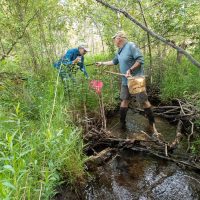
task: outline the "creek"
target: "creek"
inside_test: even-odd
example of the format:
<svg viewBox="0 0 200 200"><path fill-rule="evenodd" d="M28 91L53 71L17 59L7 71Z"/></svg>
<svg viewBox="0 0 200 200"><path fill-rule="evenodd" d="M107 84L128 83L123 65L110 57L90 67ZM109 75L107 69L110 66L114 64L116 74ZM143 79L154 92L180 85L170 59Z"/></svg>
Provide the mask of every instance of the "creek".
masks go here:
<svg viewBox="0 0 200 200"><path fill-rule="evenodd" d="M82 192L80 199L93 200L168 200L200 200L200 174L185 168L169 161L163 160L146 153L139 152L135 152L131 150L120 150L111 160L104 165L98 168L92 175L93 178L86 184ZM142 115L129 109L127 116L127 131L121 131L119 123L119 115L117 114L108 120L108 129L112 134L118 138L129 139L136 137L140 137L140 131L147 131L148 120ZM165 120L161 118L156 118L156 123L158 131L162 133L166 141L172 141L176 134L176 127ZM184 154L187 146L187 141L184 139L176 150L176 154ZM72 198L65 194L60 199L77 199L77 197Z"/></svg>

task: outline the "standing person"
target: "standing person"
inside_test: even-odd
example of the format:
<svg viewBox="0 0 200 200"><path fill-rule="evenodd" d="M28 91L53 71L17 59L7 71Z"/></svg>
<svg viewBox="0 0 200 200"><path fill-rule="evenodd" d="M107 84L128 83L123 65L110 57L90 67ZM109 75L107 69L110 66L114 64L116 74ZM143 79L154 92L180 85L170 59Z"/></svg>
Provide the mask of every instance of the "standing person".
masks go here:
<svg viewBox="0 0 200 200"><path fill-rule="evenodd" d="M131 95L130 95L127 84L127 77L130 76L137 76L144 75L143 66L144 68L144 58L139 49L133 42L128 42L128 40L126 34L122 31L121 31L117 33L112 37L115 45L118 47L118 51L116 55L113 60L105 62L97 62L96 65L99 66L105 65L106 66L111 66L119 64L120 71L122 74L126 74L126 78L125 76L122 77L122 81L120 95L121 100L120 111L120 118L121 128L124 129L126 128L126 117L130 100ZM148 97L146 92L142 92L135 95L137 100L143 107L145 112L146 117L148 118L150 127L153 133L157 136L159 136L159 134L156 129L154 115L152 111L150 102L148 101Z"/></svg>
<svg viewBox="0 0 200 200"><path fill-rule="evenodd" d="M69 49L63 57L53 64L56 69L60 70L60 76L63 81L67 80L70 78L74 81L73 73L76 73L76 65L82 71L87 78L88 78L88 75L85 68L84 63L84 56L89 50L87 46L88 45L83 44L76 48ZM61 66L61 70L60 68Z"/></svg>

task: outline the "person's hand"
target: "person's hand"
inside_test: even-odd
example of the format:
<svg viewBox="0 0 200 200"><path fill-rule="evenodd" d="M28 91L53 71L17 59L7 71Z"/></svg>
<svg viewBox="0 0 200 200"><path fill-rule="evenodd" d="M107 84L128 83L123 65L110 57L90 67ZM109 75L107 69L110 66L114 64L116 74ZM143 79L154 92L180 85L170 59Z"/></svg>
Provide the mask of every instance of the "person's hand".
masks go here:
<svg viewBox="0 0 200 200"><path fill-rule="evenodd" d="M77 64L78 63L81 61L81 56L77 57L73 62L73 64Z"/></svg>
<svg viewBox="0 0 200 200"><path fill-rule="evenodd" d="M130 69L128 70L127 71L125 75L126 78L131 77L129 76L133 76L131 74L131 70Z"/></svg>
<svg viewBox="0 0 200 200"><path fill-rule="evenodd" d="M96 65L97 67L102 66L102 62L96 62Z"/></svg>

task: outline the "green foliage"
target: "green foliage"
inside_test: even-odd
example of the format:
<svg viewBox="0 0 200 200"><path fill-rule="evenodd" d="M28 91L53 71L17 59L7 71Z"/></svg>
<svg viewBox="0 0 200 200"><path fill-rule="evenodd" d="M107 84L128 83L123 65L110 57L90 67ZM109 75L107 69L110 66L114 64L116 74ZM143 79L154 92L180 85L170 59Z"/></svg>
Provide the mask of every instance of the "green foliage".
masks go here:
<svg viewBox="0 0 200 200"><path fill-rule="evenodd" d="M21 199L25 198L30 199L47 199L55 194L55 188L63 179L63 177L67 177L67 181L72 184L82 177L84 173L84 166L85 157L82 152L83 150L83 143L81 137L81 127L78 128L73 125L76 120L84 117L85 109L88 114L93 113L100 118L100 98L103 98L105 109L110 110L115 108L118 103L119 89L118 87L119 77L104 73L105 68L93 66L86 67L90 77L87 81L79 70L76 76L76 82L69 81L67 86L61 82L59 77L58 86L56 80L57 72L51 65L50 68L43 68L40 73L31 75L28 71L19 75L26 78L20 82L16 82L16 77L9 77L12 73L3 78L1 83L0 98L1 105L0 109L1 115L0 134L0 150L2 157L0 161L1 171L1 180L0 194L2 199ZM90 86L90 80L101 80L104 84L102 91L102 97L97 94ZM98 55L94 57L86 57L86 64L98 61L110 60L112 56L106 55ZM57 88L56 100L54 111L53 106L56 86ZM9 66L11 71L14 72L16 62ZM53 116L51 124L49 124L51 116Z"/></svg>
<svg viewBox="0 0 200 200"><path fill-rule="evenodd" d="M198 137L193 143L192 141L192 145L191 149L193 154L199 155L200 153L200 138Z"/></svg>
<svg viewBox="0 0 200 200"><path fill-rule="evenodd" d="M200 74L199 69L195 68L186 60L184 59L179 65L173 56L171 56L166 60L165 67L162 72L163 74L163 78L161 81L161 95L162 99L166 99L181 98L189 98L192 94L199 93L200 89L199 88L200 82L200 78L199 80Z"/></svg>
<svg viewBox="0 0 200 200"><path fill-rule="evenodd" d="M55 84L55 77L46 71L45 76L41 75L37 77L33 76L30 77L20 85L16 85L16 83L8 80L9 76L2 82L10 86L8 88L4 87L1 91L0 100L1 104L0 111L0 151L1 155L0 164L0 199L48 199L55 194L55 188L65 177L68 182L73 183L82 177L84 173L84 162L85 158L82 152L83 148L83 143L81 137L81 131L70 123L70 116L65 112L67 105L64 98L62 85L58 84L58 93L52 122L49 127L49 120L52 113L52 108L54 96Z"/></svg>

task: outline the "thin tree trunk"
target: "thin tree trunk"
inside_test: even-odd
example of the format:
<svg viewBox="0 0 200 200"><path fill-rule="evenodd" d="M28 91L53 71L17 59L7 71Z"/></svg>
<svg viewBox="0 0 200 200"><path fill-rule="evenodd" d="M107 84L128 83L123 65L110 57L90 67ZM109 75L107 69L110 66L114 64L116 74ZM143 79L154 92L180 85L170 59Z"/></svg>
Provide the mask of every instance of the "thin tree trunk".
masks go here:
<svg viewBox="0 0 200 200"><path fill-rule="evenodd" d="M118 23L118 30L122 30L122 25L120 21L120 12L117 11L117 15ZM120 1L121 0L117 0L118 4Z"/></svg>
<svg viewBox="0 0 200 200"><path fill-rule="evenodd" d="M47 59L49 63L52 63L50 54L49 53L48 46L47 45L45 33L42 22L42 18L41 13L39 13L38 18L38 24L40 29L40 33L42 41L43 45L44 44L46 56L47 56Z"/></svg>
<svg viewBox="0 0 200 200"><path fill-rule="evenodd" d="M148 31L147 33L148 47L149 51L149 55L150 67L149 66L150 70L150 79L151 85L153 81L152 76L152 70L153 72L152 65L152 57L151 48L150 35ZM138 1L140 8L141 12L144 22L145 25L148 29L148 26L144 13L141 2L141 0L138 0Z"/></svg>
<svg viewBox="0 0 200 200"><path fill-rule="evenodd" d="M26 43L28 44L28 47L32 62L34 67L34 71L38 71L38 66L37 57L34 51L34 49L32 45L30 36L28 32L25 33L25 38L24 38Z"/></svg>
<svg viewBox="0 0 200 200"><path fill-rule="evenodd" d="M120 20L120 14L121 13L117 12L118 25L118 30L121 30L122 28L122 26Z"/></svg>
<svg viewBox="0 0 200 200"><path fill-rule="evenodd" d="M51 41L50 50L50 55L52 55L52 57L53 61L56 57L56 49L54 41L53 43L52 43L54 36L53 37L53 32L51 24L54 23L50 20L52 19L49 19L48 30L48 34Z"/></svg>
<svg viewBox="0 0 200 200"><path fill-rule="evenodd" d="M95 50L94 46L95 48L94 39L94 32L92 27L92 53L94 54Z"/></svg>
<svg viewBox="0 0 200 200"><path fill-rule="evenodd" d="M6 54L2 41L1 37L0 40L0 41L2 52L2 56Z"/></svg>
<svg viewBox="0 0 200 200"><path fill-rule="evenodd" d="M102 45L103 53L105 52L104 42L103 41L103 37L100 29L98 25L94 19L93 17L89 16L88 16L93 22L95 25L97 29L100 36Z"/></svg>
<svg viewBox="0 0 200 200"><path fill-rule="evenodd" d="M36 55L35 53L32 45L30 36L26 29L25 28L24 37L25 43L28 44L28 49L31 56L32 64L33 62L34 70L37 71L38 69L38 65ZM19 19L22 23L24 20L24 13L23 13L21 5L20 4L18 0L16 3L16 8L18 13Z"/></svg>

